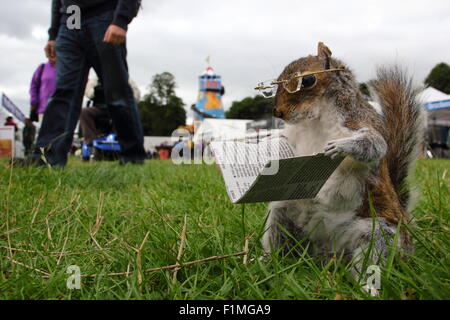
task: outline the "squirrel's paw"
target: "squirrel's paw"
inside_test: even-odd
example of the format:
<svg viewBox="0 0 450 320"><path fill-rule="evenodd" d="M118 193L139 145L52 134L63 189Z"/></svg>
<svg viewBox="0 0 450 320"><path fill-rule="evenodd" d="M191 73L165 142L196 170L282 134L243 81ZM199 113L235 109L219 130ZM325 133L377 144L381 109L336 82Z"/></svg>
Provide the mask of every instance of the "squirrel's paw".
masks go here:
<svg viewBox="0 0 450 320"><path fill-rule="evenodd" d="M352 150L354 149L354 140L352 139L339 139L337 140L333 140L328 142L324 152L325 155L330 157L334 159L339 156L346 156L351 155L353 154Z"/></svg>

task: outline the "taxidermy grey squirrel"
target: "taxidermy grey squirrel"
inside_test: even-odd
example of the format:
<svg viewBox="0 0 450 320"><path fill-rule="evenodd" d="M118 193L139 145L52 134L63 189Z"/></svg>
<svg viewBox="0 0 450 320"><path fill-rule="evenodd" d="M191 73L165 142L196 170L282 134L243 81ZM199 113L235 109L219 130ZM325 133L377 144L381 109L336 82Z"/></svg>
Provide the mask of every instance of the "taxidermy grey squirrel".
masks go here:
<svg viewBox="0 0 450 320"><path fill-rule="evenodd" d="M412 249L410 236L404 228L398 229L399 240L395 245L394 240L398 227L410 222L410 213L413 206L413 196L407 181L415 160L419 155L422 143L424 127L424 116L417 98L418 90L413 86L412 81L399 66L378 68L378 78L372 82L372 94L381 107L380 113L363 97L352 72L340 61L331 57L331 50L322 43L318 43L318 55L298 59L287 66L277 80L273 82L275 99L274 115L287 123L283 133L300 157L324 152L329 157L347 156L321 190L315 199L274 202L270 204L265 232L262 241L264 249L268 253L274 250L290 251L299 242L308 247L315 256L326 258L343 256L353 262L352 272L361 272L362 261L369 255L369 263L376 264L385 258L393 245L408 250Z"/></svg>

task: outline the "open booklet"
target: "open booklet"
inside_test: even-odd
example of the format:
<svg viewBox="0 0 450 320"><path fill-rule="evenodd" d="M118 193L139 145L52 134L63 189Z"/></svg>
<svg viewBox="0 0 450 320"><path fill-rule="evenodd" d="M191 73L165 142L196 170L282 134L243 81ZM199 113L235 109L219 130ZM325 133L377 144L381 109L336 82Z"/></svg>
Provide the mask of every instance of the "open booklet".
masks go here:
<svg viewBox="0 0 450 320"><path fill-rule="evenodd" d="M302 157L296 157L293 149L289 144L286 138L282 136L276 136L259 141L248 139L244 141L212 141L210 146L224 178L227 191L232 203L248 203L315 198L325 183L341 163L345 157L329 158L322 154Z"/></svg>

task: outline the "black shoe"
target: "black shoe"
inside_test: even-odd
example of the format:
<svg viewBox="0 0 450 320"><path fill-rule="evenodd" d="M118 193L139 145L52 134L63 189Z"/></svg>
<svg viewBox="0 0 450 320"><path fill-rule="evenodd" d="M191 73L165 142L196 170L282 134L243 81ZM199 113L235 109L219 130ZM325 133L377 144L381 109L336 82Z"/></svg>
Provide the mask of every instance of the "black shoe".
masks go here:
<svg viewBox="0 0 450 320"><path fill-rule="evenodd" d="M31 166L40 167L45 167L49 165L40 158L38 158L31 156L29 156L25 158L17 158L11 159L10 164L11 166L24 167L33 167Z"/></svg>
<svg viewBox="0 0 450 320"><path fill-rule="evenodd" d="M119 161L119 165L133 164L134 165L144 165L145 159L141 158L135 158L131 159L127 158L120 158Z"/></svg>

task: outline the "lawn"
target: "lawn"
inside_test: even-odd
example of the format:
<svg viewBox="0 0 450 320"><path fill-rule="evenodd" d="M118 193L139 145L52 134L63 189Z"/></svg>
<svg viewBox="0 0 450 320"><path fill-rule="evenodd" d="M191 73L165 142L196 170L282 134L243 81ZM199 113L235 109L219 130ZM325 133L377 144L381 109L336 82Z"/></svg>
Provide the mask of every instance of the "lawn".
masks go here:
<svg viewBox="0 0 450 320"><path fill-rule="evenodd" d="M372 299L368 294L352 281L343 262L338 259L325 264L318 263L305 253L298 258L280 255L274 255L265 260L258 259L262 254L260 239L262 235L267 204L235 205L230 203L219 171L215 166L199 165L174 166L170 161L147 161L144 166L120 166L115 163L82 163L72 158L65 170L41 168L10 168L7 161L0 161L0 299ZM374 299L450 299L450 189L450 161L438 160L421 160L418 165L414 184L423 191L415 213L415 225L412 231L416 252L401 259L393 256L382 269L380 296ZM78 265L83 276L80 290L69 290L66 285L68 266ZM151 269L210 258L219 257L181 267L175 274L172 269L155 271ZM243 256L245 239L249 239L247 256Z"/></svg>

